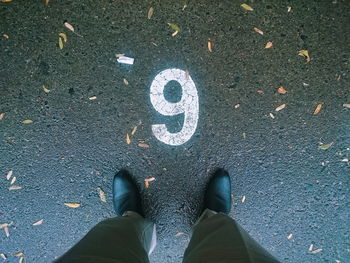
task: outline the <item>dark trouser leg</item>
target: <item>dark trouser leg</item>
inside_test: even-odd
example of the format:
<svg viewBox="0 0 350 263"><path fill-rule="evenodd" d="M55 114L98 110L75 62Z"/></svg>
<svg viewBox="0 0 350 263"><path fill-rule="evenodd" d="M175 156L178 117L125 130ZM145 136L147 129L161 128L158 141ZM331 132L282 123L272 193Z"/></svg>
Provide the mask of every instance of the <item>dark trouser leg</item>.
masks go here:
<svg viewBox="0 0 350 263"><path fill-rule="evenodd" d="M206 209L197 222L194 227L192 237L188 247L185 252L183 263L200 263L205 262L216 263L254 263L277 263L279 262L249 236L247 232L240 227L234 220L225 214L217 213L211 210Z"/></svg>
<svg viewBox="0 0 350 263"><path fill-rule="evenodd" d="M117 217L105 220L96 225L93 229L65 254L55 262L59 263L68 262L72 262L76 263L81 262L87 263L91 262L108 263L112 262L125 263L148 263L149 261L148 256L155 247L155 224L134 212L127 212L121 217Z"/></svg>

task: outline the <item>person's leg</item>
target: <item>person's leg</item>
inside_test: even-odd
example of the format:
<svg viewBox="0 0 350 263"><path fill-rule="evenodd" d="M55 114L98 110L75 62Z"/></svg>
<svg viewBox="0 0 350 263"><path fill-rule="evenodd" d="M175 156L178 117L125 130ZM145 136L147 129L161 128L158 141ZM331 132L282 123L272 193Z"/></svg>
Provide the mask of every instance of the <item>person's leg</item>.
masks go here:
<svg viewBox="0 0 350 263"><path fill-rule="evenodd" d="M210 180L206 191L204 201L205 209L201 216L193 227L193 232L191 240L188 247L185 252L184 256L183 263L195 263L199 262L222 263L230 262L235 263L275 263L280 262L275 259L255 241L231 218L227 215L231 208L231 185L230 178L227 172L223 170L218 170Z"/></svg>
<svg viewBox="0 0 350 263"><path fill-rule="evenodd" d="M131 211L130 212L126 212L124 216L108 219L101 222L89 231L87 235L80 240L77 244L56 261L57 263L64 262L122 262L129 263L149 262L148 258L148 254L151 250L152 237L155 238L155 225L150 221L144 218L140 215Z"/></svg>
<svg viewBox="0 0 350 263"><path fill-rule="evenodd" d="M142 215L141 198L136 185L128 173L122 170L114 177L113 186L113 201L117 217L102 221L89 231L87 235L81 239L78 243L55 262L59 263L64 262L98 262L105 263L109 262L128 263L140 263L149 262L148 255L150 255L156 244L156 233L154 223L146 219Z"/></svg>
<svg viewBox="0 0 350 263"><path fill-rule="evenodd" d="M255 262L260 263L275 263L280 262L275 259L246 233L234 220L227 215L206 209L198 220L193 229L193 234L188 247L185 253L183 262L186 263L208 262L213 263L224 263L228 262L237 263L251 263Z"/></svg>

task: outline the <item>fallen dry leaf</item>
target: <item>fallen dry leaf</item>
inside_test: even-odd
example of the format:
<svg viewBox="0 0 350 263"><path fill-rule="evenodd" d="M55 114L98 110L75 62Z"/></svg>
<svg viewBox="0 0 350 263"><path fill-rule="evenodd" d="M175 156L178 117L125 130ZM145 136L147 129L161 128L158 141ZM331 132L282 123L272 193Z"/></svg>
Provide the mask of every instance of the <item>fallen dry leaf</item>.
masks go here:
<svg viewBox="0 0 350 263"><path fill-rule="evenodd" d="M10 235L9 231L8 226L5 226L3 229L5 233L6 237L9 237Z"/></svg>
<svg viewBox="0 0 350 263"><path fill-rule="evenodd" d="M271 48L273 45L273 43L269 41L270 42L267 42L264 48L267 49Z"/></svg>
<svg viewBox="0 0 350 263"><path fill-rule="evenodd" d="M312 251L309 252L312 254L316 254L322 251L324 249L320 248Z"/></svg>
<svg viewBox="0 0 350 263"><path fill-rule="evenodd" d="M334 143L335 142L330 142L332 143L324 144L320 145L319 148L319 149L326 150L330 148Z"/></svg>
<svg viewBox="0 0 350 263"><path fill-rule="evenodd" d="M11 170L7 173L6 178L7 180L11 180L10 179L13 174L13 170Z"/></svg>
<svg viewBox="0 0 350 263"><path fill-rule="evenodd" d="M22 252L18 252L13 255L14 256L19 257L23 257L24 255L24 253Z"/></svg>
<svg viewBox="0 0 350 263"><path fill-rule="evenodd" d="M289 234L287 237L288 240L292 239L293 235L294 234Z"/></svg>
<svg viewBox="0 0 350 263"><path fill-rule="evenodd" d="M128 85L129 84L128 80L124 78L123 81L125 85Z"/></svg>
<svg viewBox="0 0 350 263"><path fill-rule="evenodd" d="M89 100L96 100L98 98L95 96L91 96L93 97L89 97Z"/></svg>
<svg viewBox="0 0 350 263"><path fill-rule="evenodd" d="M149 144L148 144L141 142L137 145L140 147L145 148L149 148L150 147Z"/></svg>
<svg viewBox="0 0 350 263"><path fill-rule="evenodd" d="M247 4L241 4L241 7L246 10L249 11L253 11L253 8Z"/></svg>
<svg viewBox="0 0 350 263"><path fill-rule="evenodd" d="M244 203L246 199L246 196L244 195L241 200L242 203Z"/></svg>
<svg viewBox="0 0 350 263"><path fill-rule="evenodd" d="M309 247L308 251L311 252L313 250L313 246L315 245L311 244Z"/></svg>
<svg viewBox="0 0 350 263"><path fill-rule="evenodd" d="M44 0L45 4L48 5L49 1L50 0Z"/></svg>
<svg viewBox="0 0 350 263"><path fill-rule="evenodd" d="M66 23L65 21L64 26L73 32L75 32L75 30L73 26L67 22Z"/></svg>
<svg viewBox="0 0 350 263"><path fill-rule="evenodd" d="M33 226L37 226L41 225L44 221L44 219L42 219L38 221L34 223L33 222Z"/></svg>
<svg viewBox="0 0 350 263"><path fill-rule="evenodd" d="M269 113L270 117L273 119L276 117L271 113Z"/></svg>
<svg viewBox="0 0 350 263"><path fill-rule="evenodd" d="M3 34L2 36L7 39L9 39L9 35L7 34Z"/></svg>
<svg viewBox="0 0 350 263"><path fill-rule="evenodd" d="M1 2L5 3L10 2L12 2L12 0L1 0Z"/></svg>
<svg viewBox="0 0 350 263"><path fill-rule="evenodd" d="M21 186L13 185L9 187L10 192L12 190L19 190L23 188Z"/></svg>
<svg viewBox="0 0 350 263"><path fill-rule="evenodd" d="M2 223L4 224L0 224L0 230L4 229L4 228L9 226L11 224L7 223Z"/></svg>
<svg viewBox="0 0 350 263"><path fill-rule="evenodd" d="M45 93L49 93L51 91L43 85L43 90Z"/></svg>
<svg viewBox="0 0 350 263"><path fill-rule="evenodd" d="M175 234L175 238L176 237L186 234L183 232L179 232Z"/></svg>
<svg viewBox="0 0 350 263"><path fill-rule="evenodd" d="M29 124L33 123L33 121L28 119L29 120L23 120L22 123L25 124Z"/></svg>
<svg viewBox="0 0 350 263"><path fill-rule="evenodd" d="M127 144L130 144L131 142L131 140L129 135L127 132L126 139Z"/></svg>
<svg viewBox="0 0 350 263"><path fill-rule="evenodd" d="M253 27L254 31L262 35L265 33L261 30L255 27L254 28Z"/></svg>
<svg viewBox="0 0 350 263"><path fill-rule="evenodd" d="M154 177L150 177L152 178L147 178L143 181L145 182L145 187L148 188L149 188L149 183L156 180Z"/></svg>
<svg viewBox="0 0 350 263"><path fill-rule="evenodd" d="M240 107L240 104L237 104L234 106L236 110L238 108Z"/></svg>
<svg viewBox="0 0 350 263"><path fill-rule="evenodd" d="M275 109L276 112L280 111L286 107L286 104L283 104L279 106Z"/></svg>
<svg viewBox="0 0 350 263"><path fill-rule="evenodd" d="M10 183L10 185L13 185L15 182L16 181L16 177L13 177Z"/></svg>
<svg viewBox="0 0 350 263"><path fill-rule="evenodd" d="M102 202L106 202L106 197L105 192L101 189L103 188L98 187L97 189L98 191L99 197Z"/></svg>
<svg viewBox="0 0 350 263"><path fill-rule="evenodd" d="M313 115L316 115L320 112L323 105L322 103L321 103L317 105L313 113Z"/></svg>
<svg viewBox="0 0 350 263"><path fill-rule="evenodd" d="M176 24L171 23L167 23L171 28L172 29L175 31L172 33L173 38L175 36L181 31L179 26Z"/></svg>
<svg viewBox="0 0 350 263"><path fill-rule="evenodd" d="M345 158L340 161L342 162L349 162L349 159L347 158Z"/></svg>
<svg viewBox="0 0 350 263"><path fill-rule="evenodd" d="M64 33L59 33L59 37L61 37L66 44L67 41L67 35Z"/></svg>
<svg viewBox="0 0 350 263"><path fill-rule="evenodd" d="M63 41L61 37L59 37L59 48L62 49L63 49L63 45L64 47L63 42Z"/></svg>
<svg viewBox="0 0 350 263"><path fill-rule="evenodd" d="M118 53L114 55L118 58L121 57L122 57L126 54L120 53Z"/></svg>
<svg viewBox="0 0 350 263"><path fill-rule="evenodd" d="M65 206L72 208L76 208L80 207L80 204L78 203L64 203Z"/></svg>
<svg viewBox="0 0 350 263"><path fill-rule="evenodd" d="M280 86L277 91L278 91L278 93L282 94L286 94L287 92L287 90L282 86Z"/></svg>
<svg viewBox="0 0 350 263"><path fill-rule="evenodd" d="M350 104L343 104L343 107L348 108L350 108Z"/></svg>
<svg viewBox="0 0 350 263"><path fill-rule="evenodd" d="M212 43L209 38L208 43L208 49L211 53L212 51Z"/></svg>
<svg viewBox="0 0 350 263"><path fill-rule="evenodd" d="M288 5L287 10L288 13L291 12L292 8L293 7L289 6Z"/></svg>
<svg viewBox="0 0 350 263"><path fill-rule="evenodd" d="M311 59L309 55L308 50L300 50L299 52L298 50L298 55L303 56L307 59L306 60L307 63L311 61Z"/></svg>
<svg viewBox="0 0 350 263"><path fill-rule="evenodd" d="M262 90L257 90L257 93L262 94L264 94L264 91Z"/></svg>
<svg viewBox="0 0 350 263"><path fill-rule="evenodd" d="M135 126L132 131L131 133L132 137L136 132L138 128L138 126Z"/></svg>
<svg viewBox="0 0 350 263"><path fill-rule="evenodd" d="M152 17L154 12L154 8L152 7L150 7L148 11L148 16L147 14L148 19L152 19L150 18Z"/></svg>
<svg viewBox="0 0 350 263"><path fill-rule="evenodd" d="M0 120L2 120L4 118L5 114L6 113L1 113L0 116Z"/></svg>
<svg viewBox="0 0 350 263"><path fill-rule="evenodd" d="M7 257L4 253L0 253L0 257L5 260L7 259Z"/></svg>

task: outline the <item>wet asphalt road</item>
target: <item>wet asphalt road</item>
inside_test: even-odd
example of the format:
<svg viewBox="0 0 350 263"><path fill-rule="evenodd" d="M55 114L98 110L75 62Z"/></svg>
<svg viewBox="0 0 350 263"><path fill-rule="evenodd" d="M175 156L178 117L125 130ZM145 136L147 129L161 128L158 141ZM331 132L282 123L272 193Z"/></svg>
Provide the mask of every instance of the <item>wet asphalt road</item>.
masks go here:
<svg viewBox="0 0 350 263"><path fill-rule="evenodd" d="M238 1L94 1L50 1L48 5L41 1L14 1L0 4L0 113L4 113L0 122L0 224L12 222L7 238L4 231L0 231L0 252L7 255L7 262L19 262L13 254L23 251L27 262L49 262L61 255L98 222L114 215L111 199L111 180L118 169L127 168L137 179L141 187L147 213L158 225L158 245L151 257L151 262L180 262L191 233L191 227L201 208L203 190L212 170L223 166L231 175L234 200L232 215L257 241L283 262L350 262L349 202L350 110L342 105L350 103L349 47L350 1L248 1L254 11L245 11ZM157 113L150 102L149 89L153 79L162 69L179 68L188 71L197 87L199 100L199 119L195 134L186 144L174 147L162 143L152 134L151 125L164 122L173 130L181 128L183 116L163 118ZM116 52L135 58L134 66L117 64ZM167 87L167 99L177 101L182 96L179 87ZM9 190L11 179L7 182L6 175L11 169L17 180L13 185L22 186L19 190ZM69 37L63 48L59 49L58 36L62 31ZM167 23L175 23L182 29L174 38ZM101 202L97 190L98 186L106 192L107 203ZM137 124L138 128L129 145L125 138ZM310 62L298 54L298 50L309 50ZM143 180L152 176L157 179L146 189ZM64 202L74 202L82 205L77 209L66 207ZM71 33L64 25L68 21L79 35ZM146 17L150 6L155 9L151 20ZM313 115L316 106L322 103L323 107L317 115ZM334 142L329 149L319 149L320 145ZM288 91L280 95L276 89L282 86ZM269 40L274 44L270 49L263 48ZM275 108L286 103L284 110L276 112ZM148 144L149 148L138 147L139 141ZM42 218L44 224L37 226L31 225ZM261 29L264 35L254 32L253 27ZM208 38L212 43L212 53L208 49ZM22 120L33 120L32 124L23 124ZM312 243L314 253L307 251ZM50 90L47 94L42 86Z"/></svg>

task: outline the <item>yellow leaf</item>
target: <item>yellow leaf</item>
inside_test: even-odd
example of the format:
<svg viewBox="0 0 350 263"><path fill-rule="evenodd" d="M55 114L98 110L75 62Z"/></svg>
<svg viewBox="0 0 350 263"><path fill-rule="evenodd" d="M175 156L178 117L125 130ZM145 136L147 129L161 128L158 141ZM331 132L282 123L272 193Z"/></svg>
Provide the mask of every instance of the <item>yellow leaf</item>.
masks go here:
<svg viewBox="0 0 350 263"><path fill-rule="evenodd" d="M179 31L181 31L179 26L176 24L172 23L168 23L168 24L171 28L172 29L175 31L181 32Z"/></svg>
<svg viewBox="0 0 350 263"><path fill-rule="evenodd" d="M313 113L313 115L317 115L320 111L323 105L322 103L320 104L318 104L315 109Z"/></svg>
<svg viewBox="0 0 350 263"><path fill-rule="evenodd" d="M63 42L61 37L59 37L59 48L62 49L63 49Z"/></svg>
<svg viewBox="0 0 350 263"><path fill-rule="evenodd" d="M19 190L23 188L21 186L13 185L9 187L10 192L12 190Z"/></svg>
<svg viewBox="0 0 350 263"><path fill-rule="evenodd" d="M154 12L154 8L152 7L150 7L148 11L148 19L152 19L151 18Z"/></svg>
<svg viewBox="0 0 350 263"><path fill-rule="evenodd" d="M51 91L43 85L43 90L45 93L49 93Z"/></svg>
<svg viewBox="0 0 350 263"><path fill-rule="evenodd" d="M61 37L66 44L67 41L67 35L65 33L61 33L60 32L59 37Z"/></svg>
<svg viewBox="0 0 350 263"><path fill-rule="evenodd" d="M266 43L265 48L266 49L271 48L273 45L273 43L269 41L269 42Z"/></svg>
<svg viewBox="0 0 350 263"><path fill-rule="evenodd" d="M127 132L126 139L127 144L130 144L131 142L131 140L129 135Z"/></svg>
<svg viewBox="0 0 350 263"><path fill-rule="evenodd" d="M80 204L76 203L64 203L65 206L72 208L76 208L80 207Z"/></svg>
<svg viewBox="0 0 350 263"><path fill-rule="evenodd" d="M265 33L261 30L255 27L254 28L253 27L254 31L262 35Z"/></svg>
<svg viewBox="0 0 350 263"><path fill-rule="evenodd" d="M299 52L298 50L298 55L303 56L307 59L306 60L307 63L311 61L311 59L309 55L308 50L300 50Z"/></svg>
<svg viewBox="0 0 350 263"><path fill-rule="evenodd" d="M253 8L247 4L241 4L241 7L246 10L249 11L253 11Z"/></svg>
<svg viewBox="0 0 350 263"><path fill-rule="evenodd" d="M330 148L334 143L335 142L330 142L332 143L324 144L320 145L319 148L319 149L326 150Z"/></svg>
<svg viewBox="0 0 350 263"><path fill-rule="evenodd" d="M104 191L99 187L97 188L100 199L102 202L106 202L106 196Z"/></svg>
<svg viewBox="0 0 350 263"><path fill-rule="evenodd" d="M42 219L38 221L34 223L33 222L33 226L37 226L42 224L44 220L45 219Z"/></svg>
<svg viewBox="0 0 350 263"><path fill-rule="evenodd" d="M25 124L29 124L33 123L33 121L28 119L29 120L23 120L22 123Z"/></svg>
<svg viewBox="0 0 350 263"><path fill-rule="evenodd" d="M24 253L22 252L18 252L16 253L12 256L20 257L24 256Z"/></svg>

